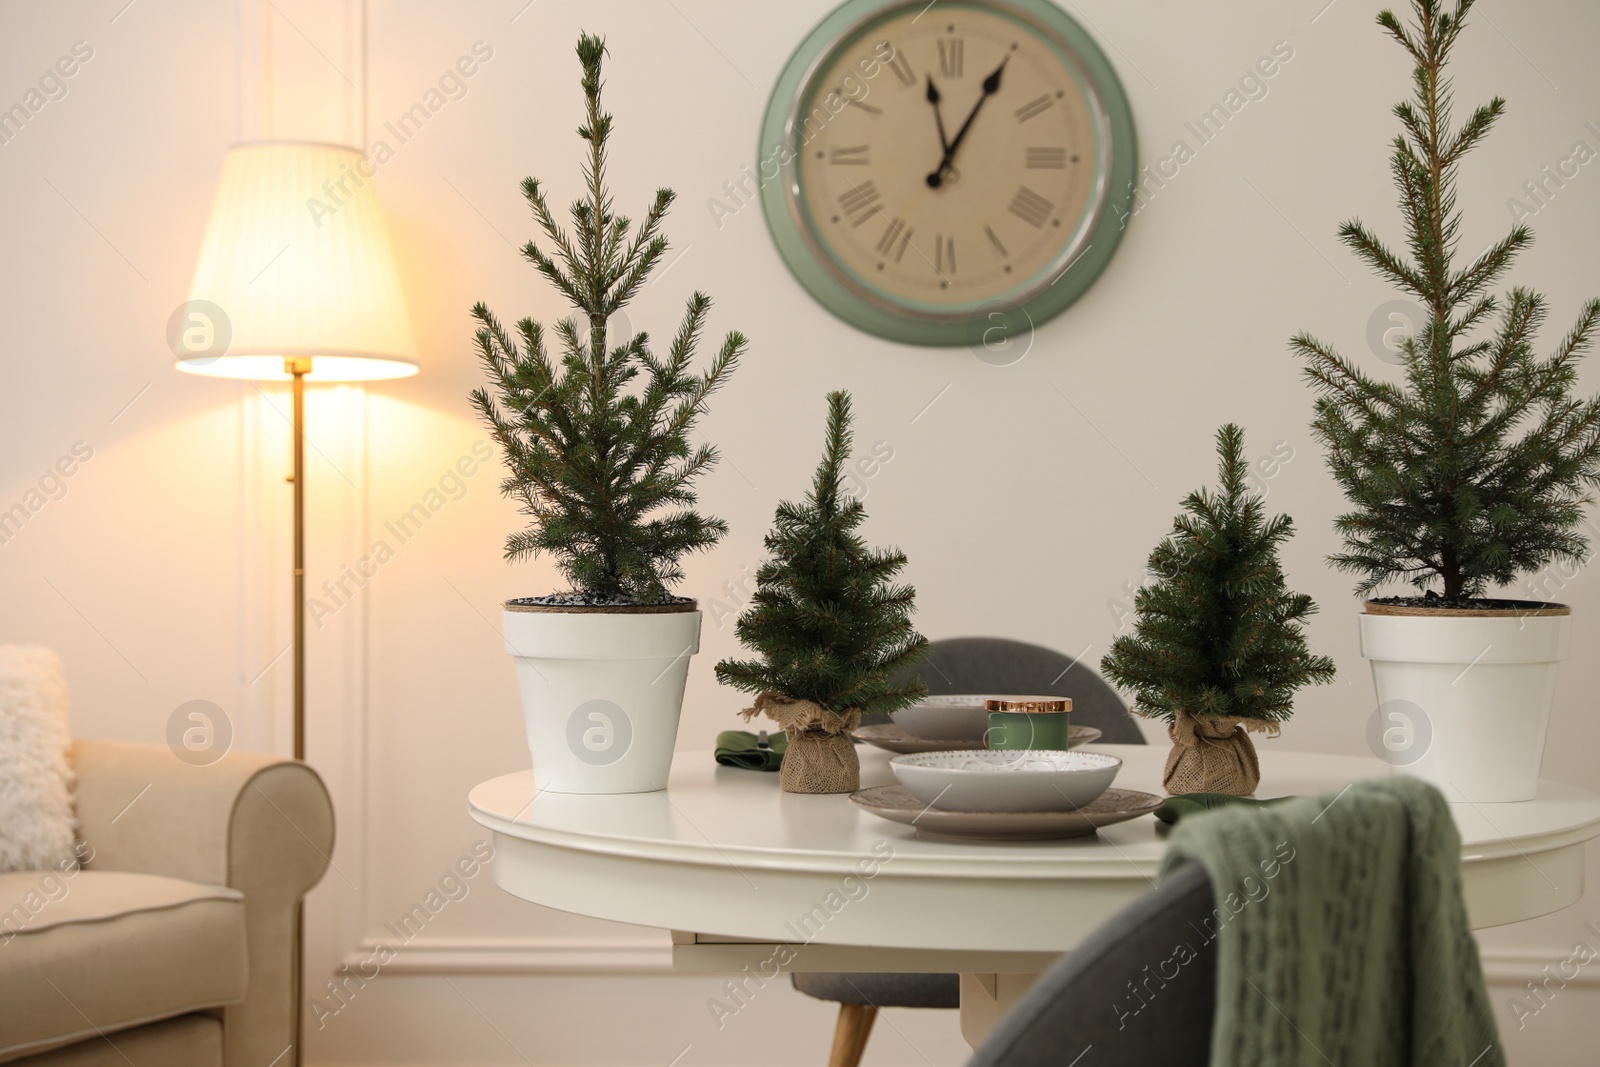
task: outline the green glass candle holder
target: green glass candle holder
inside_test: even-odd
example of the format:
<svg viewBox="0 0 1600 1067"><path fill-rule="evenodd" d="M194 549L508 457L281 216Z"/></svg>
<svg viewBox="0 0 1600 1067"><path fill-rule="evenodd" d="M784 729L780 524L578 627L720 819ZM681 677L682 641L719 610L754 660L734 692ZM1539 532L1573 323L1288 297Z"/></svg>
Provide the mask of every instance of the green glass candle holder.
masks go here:
<svg viewBox="0 0 1600 1067"><path fill-rule="evenodd" d="M1070 699L1053 697L988 698L984 703L988 713L988 728L985 739L987 747L992 750L1014 751L1027 750L1066 750L1069 746Z"/></svg>

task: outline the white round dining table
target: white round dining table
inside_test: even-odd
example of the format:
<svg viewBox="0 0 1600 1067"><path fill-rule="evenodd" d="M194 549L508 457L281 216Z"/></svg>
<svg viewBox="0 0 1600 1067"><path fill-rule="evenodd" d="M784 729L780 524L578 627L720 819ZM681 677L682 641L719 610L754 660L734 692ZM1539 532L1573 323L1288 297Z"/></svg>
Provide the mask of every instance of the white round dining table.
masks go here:
<svg viewBox="0 0 1600 1067"><path fill-rule="evenodd" d="M495 882L516 897L566 912L671 930L675 972L741 975L763 981L793 971L933 971L962 973L962 1033L974 1044L1054 960L1153 884L1164 852L1166 828L1150 815L1100 829L1093 836L1053 841L974 841L935 837L873 815L841 796L782 793L776 774L716 766L709 751L679 751L665 792L577 796L538 791L531 770L484 781L469 793L470 816L495 834ZM1573 786L1543 780L1532 802L1451 805L1461 837L1463 882L1470 922L1480 928L1524 920L1563 908L1583 895L1585 844L1600 834L1600 796ZM1261 743L1259 796L1335 794L1351 782L1391 772L1376 758L1282 751ZM1089 745L1124 760L1115 787L1160 794L1165 746ZM887 753L862 746L862 787L894 784Z"/></svg>

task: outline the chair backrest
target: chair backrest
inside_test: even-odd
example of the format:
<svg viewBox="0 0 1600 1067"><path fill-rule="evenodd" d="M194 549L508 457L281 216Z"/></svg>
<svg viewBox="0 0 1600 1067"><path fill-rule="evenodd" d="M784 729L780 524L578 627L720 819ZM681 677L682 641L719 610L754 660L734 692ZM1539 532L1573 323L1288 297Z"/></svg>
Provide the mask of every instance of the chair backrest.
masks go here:
<svg viewBox="0 0 1600 1067"><path fill-rule="evenodd" d="M928 657L909 675L921 677L930 694L1004 693L1066 696L1073 700L1072 723L1101 729L1103 743L1143 744L1144 738L1121 697L1088 665L1048 648L1010 639L986 637L963 637L932 641Z"/></svg>
<svg viewBox="0 0 1600 1067"><path fill-rule="evenodd" d="M1060 1067L1082 1056L1085 1067L1203 1067L1209 1062L1216 981L1214 940L1206 940L1214 925L1214 895L1203 867L1190 863L1111 918L1037 981L976 1051L967 1067Z"/></svg>

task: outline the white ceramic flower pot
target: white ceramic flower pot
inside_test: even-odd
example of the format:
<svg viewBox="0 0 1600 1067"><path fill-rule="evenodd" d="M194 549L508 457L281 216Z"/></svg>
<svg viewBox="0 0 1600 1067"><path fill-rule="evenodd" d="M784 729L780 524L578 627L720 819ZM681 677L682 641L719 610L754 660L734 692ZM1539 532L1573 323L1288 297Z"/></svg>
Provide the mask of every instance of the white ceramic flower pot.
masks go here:
<svg viewBox="0 0 1600 1067"><path fill-rule="evenodd" d="M1535 797L1559 662L1568 655L1570 615L1397 615L1366 613L1360 616L1362 653L1371 663L1380 708L1370 740L1399 769L1433 783L1451 800L1479 803L1526 801Z"/></svg>
<svg viewBox="0 0 1600 1067"><path fill-rule="evenodd" d="M651 792L667 787L690 657L698 650L701 614L698 610L657 612L579 611L527 611L508 604L503 614L505 650L515 658L536 785L542 791L589 794Z"/></svg>

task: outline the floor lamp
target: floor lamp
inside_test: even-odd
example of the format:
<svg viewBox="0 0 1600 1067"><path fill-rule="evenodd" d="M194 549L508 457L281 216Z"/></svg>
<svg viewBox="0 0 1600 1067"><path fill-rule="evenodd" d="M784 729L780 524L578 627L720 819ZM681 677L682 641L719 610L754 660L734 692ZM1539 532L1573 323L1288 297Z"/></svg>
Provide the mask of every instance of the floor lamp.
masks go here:
<svg viewBox="0 0 1600 1067"><path fill-rule="evenodd" d="M374 165L355 148L310 142L262 142L237 145L227 153L188 300L173 317L168 331L180 371L217 377L292 383L293 605L293 745L295 759L305 758L305 539L304 394L307 383L363 381L404 377L417 373L416 352L385 225L371 187ZM299 949L303 946L303 928L297 933L295 1063L300 1061Z"/></svg>

